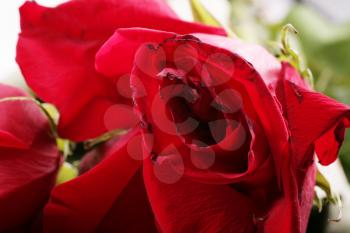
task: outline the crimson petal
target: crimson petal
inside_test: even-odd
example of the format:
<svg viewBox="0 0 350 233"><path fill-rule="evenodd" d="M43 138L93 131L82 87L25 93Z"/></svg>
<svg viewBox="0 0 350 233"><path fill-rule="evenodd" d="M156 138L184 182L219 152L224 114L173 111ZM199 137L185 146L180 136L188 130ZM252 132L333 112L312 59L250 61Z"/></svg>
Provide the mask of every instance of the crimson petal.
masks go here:
<svg viewBox="0 0 350 233"><path fill-rule="evenodd" d="M73 0L53 8L43 7L34 2L27 2L20 8L22 31L20 35L17 47L17 61L28 84L40 98L57 106L61 114L58 129L60 136L79 141L95 137L109 130L113 130L109 126L116 128L129 128L134 126L137 121L132 112L128 111L125 115L112 119L114 123L106 125L105 113L115 105L131 105L131 99L123 97L117 90L115 80L106 79L94 69L95 54L103 43L112 35L117 28L138 26L150 28L154 28L182 33L195 32L203 32L225 34L225 30L186 22L179 20L166 3L160 0L145 0L136 2L131 0L99 0L83 1ZM129 73L131 68L122 64L117 66Z"/></svg>
<svg viewBox="0 0 350 233"><path fill-rule="evenodd" d="M41 210L49 196L50 191L54 184L57 171L61 160L61 156L57 149L55 140L51 133L51 129L46 116L34 102L30 100L22 100L18 99L6 100L2 99L0 102L0 204L0 231L3 232L20 228L21 226L28 225L37 218ZM4 85L0 85L0 92L2 97L10 97L27 95L20 90L10 87Z"/></svg>
<svg viewBox="0 0 350 233"><path fill-rule="evenodd" d="M152 215L150 211L137 211L140 209L147 208L147 203L145 198L141 197L137 197L134 204L127 198L138 196L133 192L137 190L142 195L142 184L139 180L140 176L136 174L141 167L142 162L131 157L131 152L127 145L136 138L140 138L138 129L135 129L119 139L115 145L110 149L104 160L92 169L75 179L56 187L52 192L51 199L45 209L44 216L45 223L44 228L46 232L93 232L101 230L103 232L128 232L122 230L133 229L132 222L127 223L123 221L128 217L120 215L125 211L125 213L137 213L141 217L140 221L144 221L146 227L152 228ZM136 153L142 153L141 147L137 148L130 148ZM120 209L124 207L127 208L133 208L132 210ZM135 205L142 202L142 206ZM146 214L150 212L150 216ZM114 224L110 224L113 220Z"/></svg>
<svg viewBox="0 0 350 233"><path fill-rule="evenodd" d="M246 197L229 186L204 184L190 181L183 178L173 184L162 183L155 172L151 160L146 160L144 167L144 178L147 192L149 196L151 205L154 212L161 231L165 233L182 232L194 233L217 232L248 233L257 231L253 221L255 216L260 216L255 212L253 203Z"/></svg>
<svg viewBox="0 0 350 233"><path fill-rule="evenodd" d="M279 85L277 91L284 110L284 113L289 125L293 150L296 157L296 161L298 165L303 165L312 159L313 154L306 155L314 145L320 164L327 165L334 162L337 157L339 149L344 139L345 128L350 127L350 109L349 107L330 98L320 93L310 90L304 85L300 84L301 77L295 69L288 64L284 62Z"/></svg>

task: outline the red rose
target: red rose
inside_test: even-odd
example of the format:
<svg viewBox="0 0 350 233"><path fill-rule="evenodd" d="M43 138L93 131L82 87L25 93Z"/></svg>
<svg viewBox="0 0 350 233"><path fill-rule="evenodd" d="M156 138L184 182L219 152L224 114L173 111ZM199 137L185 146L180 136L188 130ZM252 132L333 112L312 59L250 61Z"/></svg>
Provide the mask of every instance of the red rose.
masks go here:
<svg viewBox="0 0 350 233"><path fill-rule="evenodd" d="M131 59L126 57L125 62L122 58L118 64L120 71L113 79L108 79L94 69L95 54L103 43L112 35L117 28L130 27L142 27L183 33L202 32L220 34L225 35L224 30L179 20L173 11L161 0L144 0L140 1L126 0L73 0L54 8L43 7L32 1L25 3L20 10L22 31L19 38L17 49L17 61L27 82L38 96L43 100L55 104L58 108L61 115L59 122L58 130L61 137L69 138L77 141L81 141L98 136L103 133L118 128L132 128L138 120L132 110L129 83L129 77L132 64L127 62ZM128 47L119 52L125 56L129 55Z"/></svg>
<svg viewBox="0 0 350 233"><path fill-rule="evenodd" d="M78 178L56 188L45 210L45 232L204 232L234 232L305 233L312 202L315 178L314 153L325 166L334 161L344 137L345 127L349 127L349 107L311 90L297 72L287 63L280 64L276 59L261 47L225 37L202 34L187 35L183 36L171 33L138 28L117 30L97 54L96 66L98 71L112 78L124 68L117 65L122 61L133 65L131 81L135 106L141 121L140 128L136 128L121 139L107 154L107 158L94 168Z"/></svg>
<svg viewBox="0 0 350 233"><path fill-rule="evenodd" d="M11 99L6 97L26 97L27 95L18 89L0 84L0 219L0 232L18 232L22 230L28 232L31 225L39 216L42 208L48 199L50 191L54 184L57 171L60 163L61 157L56 147L55 140L51 133L50 125L45 115L33 101L24 99Z"/></svg>

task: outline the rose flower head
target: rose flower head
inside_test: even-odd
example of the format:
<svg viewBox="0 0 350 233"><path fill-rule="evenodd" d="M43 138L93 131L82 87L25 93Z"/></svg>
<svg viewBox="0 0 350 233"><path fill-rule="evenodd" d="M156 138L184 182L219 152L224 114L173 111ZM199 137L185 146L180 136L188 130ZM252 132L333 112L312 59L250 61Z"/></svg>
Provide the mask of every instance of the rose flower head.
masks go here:
<svg viewBox="0 0 350 233"><path fill-rule="evenodd" d="M55 183L57 173L61 160L61 156L56 146L56 142L50 127L49 121L38 105L24 92L16 88L0 84L0 215L1 219L0 224L0 232L27 232L31 229L36 233L35 223L39 222L42 209L48 200L50 192Z"/></svg>

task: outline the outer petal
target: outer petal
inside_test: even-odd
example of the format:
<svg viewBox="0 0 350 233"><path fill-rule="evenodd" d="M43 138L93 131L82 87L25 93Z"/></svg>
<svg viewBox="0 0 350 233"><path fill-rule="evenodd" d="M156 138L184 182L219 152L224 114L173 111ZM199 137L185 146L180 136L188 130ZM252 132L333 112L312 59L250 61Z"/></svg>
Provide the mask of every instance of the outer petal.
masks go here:
<svg viewBox="0 0 350 233"><path fill-rule="evenodd" d="M119 76L131 71L134 64L135 55L142 44L147 43L154 44L158 44L168 38L176 36L175 33L166 32L149 29L141 28L129 28L125 29L118 29L106 42L100 49L96 55L96 69L100 72L110 77ZM115 64L123 64L120 66Z"/></svg>
<svg viewBox="0 0 350 233"><path fill-rule="evenodd" d="M97 233L113 233L117 232L130 233L140 232L147 233L158 233L158 232L153 212L150 205L147 193L146 192L143 177L142 169L139 169L137 173L133 177L123 191L118 197L113 204L109 210L106 214L96 230ZM95 211L92 208L91 211Z"/></svg>
<svg viewBox="0 0 350 233"><path fill-rule="evenodd" d="M289 167L290 172L285 172L284 177L287 184L285 192L291 200L294 200L292 208L293 227L300 232L305 232L308 218L310 212L313 195L313 189L315 181L315 172L314 153L316 152L321 164L327 165L333 162L336 158L340 147L343 141L345 128L350 126L349 117L349 107L319 93L310 90L295 69L287 63L283 63L280 79L277 84L276 94L282 106L285 118L288 124L290 133L289 147L289 164L283 167Z"/></svg>
<svg viewBox="0 0 350 233"><path fill-rule="evenodd" d="M307 165L312 158L313 146L315 148L321 164L327 165L335 161L337 157L338 151L344 139L344 131L346 127L350 127L349 118L350 120L350 107L336 101L320 93L309 90L300 84L300 77L297 71L288 64L284 63L279 84L277 90L279 99L282 104L285 116L287 120L290 129L293 152L295 155L297 165Z"/></svg>
<svg viewBox="0 0 350 233"><path fill-rule="evenodd" d="M312 206L314 194L316 167L314 163L302 170L303 174L300 186L298 187L294 164L288 162L288 166L284 166L284 194L274 202L270 209L266 220L264 224L264 232L271 233L294 233L299 232L303 233L306 232L307 225Z"/></svg>
<svg viewBox="0 0 350 233"><path fill-rule="evenodd" d="M126 98L118 92L115 81L105 79L94 70L94 56L98 49L117 28L139 26L183 33L198 31L213 33L224 34L224 30L185 22L178 20L175 15L162 0L145 0L136 2L131 0L81 0L74 0L54 8L43 7L34 2L27 2L20 8L22 31L18 42L17 53L17 60L27 81L30 86L40 98L57 106L61 114L59 126L59 132L62 137L67 137L79 141L97 136L111 129L110 125L120 128L128 128L134 126L136 120L131 112L112 120L115 122L106 126L105 119L106 115L115 104L131 104L130 98ZM122 65L118 65L124 70L129 70Z"/></svg>
<svg viewBox="0 0 350 233"><path fill-rule="evenodd" d="M166 184L161 182L154 172L154 167L148 159L145 163L144 172L145 185L150 199L151 204L161 231L165 233L181 232L192 233L220 232L231 233L245 233L256 232L256 227L254 224L254 216L255 212L253 203L246 197L229 186L223 185L217 185L203 184L189 181L183 178L174 184Z"/></svg>
<svg viewBox="0 0 350 233"><path fill-rule="evenodd" d="M81 176L71 181L56 187L52 193L51 200L45 209L44 216L45 225L44 228L45 232L80 232L84 233L89 232L134 232L137 228L134 222L130 222L134 217L139 219L140 227L144 227L148 229L153 229L153 220L152 213L147 210L147 202L143 194L143 185L137 172L141 167L141 161L134 160L131 155L134 153L142 153L141 147L131 148L128 143L140 139L139 130L135 129L124 136L118 141L108 153L103 161L91 170L85 173ZM136 150L131 154L130 149ZM138 146L142 144L139 141Z"/></svg>
<svg viewBox="0 0 350 233"><path fill-rule="evenodd" d="M17 148L28 148L32 142L35 135L33 134L28 134L25 128L18 124L8 124L8 116L3 115L2 117L0 135L0 146L12 147ZM19 96L28 96L25 92L17 88L8 85L0 84L0 98L14 97Z"/></svg>
<svg viewBox="0 0 350 233"><path fill-rule="evenodd" d="M28 94L21 90L17 88L11 86L5 85L0 83L0 98L12 97L17 96L27 96Z"/></svg>
<svg viewBox="0 0 350 233"><path fill-rule="evenodd" d="M0 210L0 231L5 232L20 228L25 225L29 225L33 220L37 218L41 210L48 198L50 191L54 184L57 171L60 163L61 157L56 147L55 139L51 136L51 130L47 119L40 109L33 101L27 100L0 100ZM19 95L24 95L23 92L14 88L0 85L0 92L2 97Z"/></svg>

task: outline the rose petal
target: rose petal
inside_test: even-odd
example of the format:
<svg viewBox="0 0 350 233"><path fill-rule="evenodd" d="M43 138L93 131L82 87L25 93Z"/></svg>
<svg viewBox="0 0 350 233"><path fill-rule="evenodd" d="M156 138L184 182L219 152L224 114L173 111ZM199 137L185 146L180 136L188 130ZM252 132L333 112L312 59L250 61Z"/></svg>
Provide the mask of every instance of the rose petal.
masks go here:
<svg viewBox="0 0 350 233"><path fill-rule="evenodd" d="M26 2L20 9L22 31L19 38L17 49L17 61L29 85L40 98L47 102L55 104L61 113L58 129L60 136L80 141L98 136L110 129L106 128L104 124L104 114L114 103L130 105L131 100L122 96L118 93L114 80L105 79L102 75L96 72L94 66L95 54L100 47L117 28L138 26L187 33L196 31L222 34L226 33L221 29L180 21L167 5L162 0L145 0L136 2L131 0L101 0L83 1L73 0L53 8L43 7L34 2ZM135 126L124 122L125 118L116 118L117 125L124 128L129 128ZM117 66L130 74L130 67L126 67L123 62ZM130 56L125 52L126 57Z"/></svg>
<svg viewBox="0 0 350 233"><path fill-rule="evenodd" d="M61 160L61 156L57 149L55 140L51 133L50 125L46 116L34 102L30 100L0 100L0 206L0 231L5 232L20 228L24 225L29 225L37 217L48 198L50 191L54 184L57 171ZM23 91L0 84L0 93L5 97L20 95L24 95Z"/></svg>
<svg viewBox="0 0 350 233"><path fill-rule="evenodd" d="M143 178L142 169L139 169L132 179L129 182L122 192L115 201L108 211L108 212L100 223L95 232L102 233L110 232L135 233L135 232L152 233L158 232L153 212L152 211L144 185ZM94 211L92 208L90 211Z"/></svg>
<svg viewBox="0 0 350 233"><path fill-rule="evenodd" d="M238 38L229 38L221 36L212 35L200 33L195 33L194 35L204 42L222 48L226 49L240 56L252 64L252 65L258 72L266 84L267 85L277 82L279 77L279 73L281 66L277 59L263 47L256 44L249 43L243 41Z"/></svg>
<svg viewBox="0 0 350 233"><path fill-rule="evenodd" d="M161 32L156 30L141 28L126 28L124 29L118 29L106 42L100 49L96 55L96 69L100 72L108 76L119 76L128 72L131 72L131 69L134 63L134 58L136 53L141 52L142 48L149 44L157 45L158 44L167 38L174 37L176 34L168 32ZM116 56L116 54L123 54L123 56Z"/></svg>
<svg viewBox="0 0 350 233"><path fill-rule="evenodd" d="M17 88L3 84L0 83L0 98L12 97L19 96L28 96L28 94L21 90Z"/></svg>
<svg viewBox="0 0 350 233"><path fill-rule="evenodd" d="M279 92L278 96L282 104L284 110L284 114L287 120L290 129L292 146L297 165L304 165L309 163L313 158L312 148L315 147L317 155L322 165L327 165L335 161L337 157L339 149L344 139L345 128L350 126L350 109L349 107L330 98L320 93L308 90L306 86L299 86L296 82L300 77L296 70L292 68L289 64L284 63L279 84L277 91ZM292 80L290 76L294 77ZM284 77L289 77L288 79Z"/></svg>
<svg viewBox="0 0 350 233"><path fill-rule="evenodd" d="M254 206L250 200L242 194L225 185L215 185L203 184L182 179L172 184L162 183L155 174L154 167L151 161L147 160L144 167L144 176L146 188L153 210L161 231L165 233L180 232L196 233L213 232L240 232L244 233L255 232L255 227L253 223L253 217L255 212Z"/></svg>
<svg viewBox="0 0 350 233"><path fill-rule="evenodd" d="M49 204L46 206L44 214L45 225L44 227L46 232L93 232L98 229L103 222L104 217L111 211L118 213L118 210L110 210L119 198L134 176L141 166L141 162L133 159L128 153L127 148L128 142L133 138L139 134L139 130L135 129L119 139L110 151L104 160L91 170L87 172L75 179L58 186L53 190ZM142 149L139 147L139 153L142 153ZM113 220L118 222L118 216Z"/></svg>

